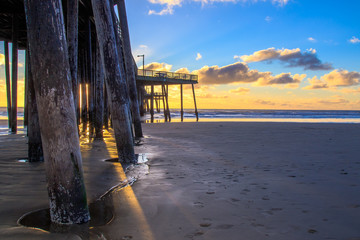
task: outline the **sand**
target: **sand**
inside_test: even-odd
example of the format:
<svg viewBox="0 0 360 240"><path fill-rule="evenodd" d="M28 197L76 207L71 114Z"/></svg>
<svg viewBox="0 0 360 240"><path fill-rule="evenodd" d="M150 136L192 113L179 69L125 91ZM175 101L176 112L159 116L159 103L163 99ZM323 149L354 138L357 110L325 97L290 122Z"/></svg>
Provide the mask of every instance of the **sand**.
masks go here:
<svg viewBox="0 0 360 240"><path fill-rule="evenodd" d="M224 239L230 240L245 239L300 239L333 239L360 240L360 124L270 123L168 123L143 125L145 137L142 145L135 148L136 153L147 153L150 160L148 174L142 175L133 185L114 192L103 199L103 205L111 209L114 215L112 221L106 225L92 227L87 234L82 233L82 238L97 239ZM34 229L19 226L16 222L19 217L30 211L47 207L46 186L42 163L35 164L21 163L15 159L26 157L26 138L21 135L0 136L0 239L81 239L74 233L49 233ZM95 200L108 189L124 179L123 171L120 164L102 161L116 156L113 138L109 134L103 142L89 142L82 138L82 152L86 185L90 202Z"/></svg>

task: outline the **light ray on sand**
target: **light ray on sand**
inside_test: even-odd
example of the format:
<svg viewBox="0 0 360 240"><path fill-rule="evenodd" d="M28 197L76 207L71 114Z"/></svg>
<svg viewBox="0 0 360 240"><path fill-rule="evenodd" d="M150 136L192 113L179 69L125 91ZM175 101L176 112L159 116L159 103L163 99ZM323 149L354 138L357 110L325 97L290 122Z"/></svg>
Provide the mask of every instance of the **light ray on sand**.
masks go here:
<svg viewBox="0 0 360 240"><path fill-rule="evenodd" d="M141 231L142 239L154 240L155 239L145 216L142 208L131 186L129 184L128 186L117 191L122 191L122 192L125 196L126 202L129 206L131 211L133 211L133 215L137 221L137 225L141 227L143 231ZM122 180L126 180L126 176L122 166L119 164L115 164L114 166L116 171L119 175Z"/></svg>

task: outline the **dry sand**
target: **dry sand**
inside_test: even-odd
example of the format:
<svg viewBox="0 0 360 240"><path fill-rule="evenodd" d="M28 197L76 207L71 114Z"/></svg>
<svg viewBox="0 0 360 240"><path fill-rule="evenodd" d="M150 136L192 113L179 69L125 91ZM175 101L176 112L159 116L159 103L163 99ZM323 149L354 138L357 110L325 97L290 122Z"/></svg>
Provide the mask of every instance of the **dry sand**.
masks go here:
<svg viewBox="0 0 360 240"><path fill-rule="evenodd" d="M143 145L135 147L136 153L147 153L149 158L149 174L143 176L131 186L115 192L103 199L103 204L112 209L115 217L108 225L92 227L83 237L93 239L158 239L163 240L190 239L243 240L252 239L296 240L311 239L331 239L360 240L360 124L264 123L218 123L179 123L143 124L145 136ZM21 215L30 211L47 207L47 197L42 163L35 164L21 163L15 160L26 156L26 138L20 135L0 136L0 239L80 239L74 234L48 233L19 226L16 222ZM107 158L116 157L114 140L108 135L104 142L87 142L83 137L82 148L84 169L89 201L93 201L124 178L121 165L102 161Z"/></svg>

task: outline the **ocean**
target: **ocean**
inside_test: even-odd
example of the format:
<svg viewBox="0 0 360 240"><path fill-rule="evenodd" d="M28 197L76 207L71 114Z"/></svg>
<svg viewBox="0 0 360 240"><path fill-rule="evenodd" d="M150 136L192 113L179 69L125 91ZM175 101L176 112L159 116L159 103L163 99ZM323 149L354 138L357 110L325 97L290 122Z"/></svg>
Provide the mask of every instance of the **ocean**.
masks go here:
<svg viewBox="0 0 360 240"><path fill-rule="evenodd" d="M307 123L305 122L314 123L360 123L360 111L336 110L252 110L230 109L198 109L199 118L199 122L300 122ZM192 122L196 121L194 110L186 109L188 110L184 110L184 122ZM179 109L172 109L171 114L172 122L179 122L181 121ZM1 121L0 126L0 134L7 134L9 130L6 121ZM157 123L164 122L164 115L161 113L155 113L154 118L154 122ZM0 107L0 120L7 120L7 109L4 107ZM18 119L23 121L24 113L24 108L18 108ZM145 123L150 122L150 114L147 114L143 119ZM19 126L19 132L23 132L24 130L22 126Z"/></svg>
<svg viewBox="0 0 360 240"><path fill-rule="evenodd" d="M336 110L254 110L232 109L198 109L199 122L250 122L297 122L328 123L360 123L360 111ZM196 121L194 110L184 110L184 121ZM172 121L180 121L180 109L173 109L171 112ZM162 113L155 113L154 118L154 122L164 122L164 117ZM148 114L145 121L150 123L150 117Z"/></svg>

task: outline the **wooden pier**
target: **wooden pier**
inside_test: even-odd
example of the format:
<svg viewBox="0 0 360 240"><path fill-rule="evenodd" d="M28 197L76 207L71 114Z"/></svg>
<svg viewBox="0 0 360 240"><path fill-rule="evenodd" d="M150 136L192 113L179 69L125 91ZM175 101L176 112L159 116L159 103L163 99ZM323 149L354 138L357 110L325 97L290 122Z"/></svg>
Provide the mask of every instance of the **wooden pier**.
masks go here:
<svg viewBox="0 0 360 240"><path fill-rule="evenodd" d="M160 102L162 101L166 121L171 119L168 97L168 85L179 84L192 84L196 116L197 114L194 86L197 82L197 75L138 70L132 55L124 0L1 0L0 5L0 41L4 41L7 106L10 131L15 134L17 130L17 114L18 50L26 50L25 95L25 107L24 120L28 133L28 158L31 163L44 160L50 205L51 221L60 224L86 223L90 219L83 180L82 163L79 140L79 131L88 129L90 137L94 139L102 139L103 128L109 128L109 121L114 131L119 162L136 163L134 151L134 139L143 137L140 117L147 105L153 120L155 100L156 110L160 112ZM154 93L154 85L161 85L161 94ZM151 86L151 93L146 93L145 86ZM13 53L10 60L10 45ZM114 14L117 7L118 15Z"/></svg>
<svg viewBox="0 0 360 240"><path fill-rule="evenodd" d="M196 103L196 99L195 95L194 84L198 84L198 76L191 74L160 71L138 69L137 74L137 85L141 88L145 89L150 86L150 91L138 91L143 94L139 96L140 107L143 108L141 112L149 112L151 116L151 122L155 121L154 120L154 107L156 107L157 112L160 112L161 107L160 106L162 102L163 106L163 109L165 121L171 121L171 117L168 98L168 85L180 85L180 106L181 121L183 121L183 84L191 84L192 88L194 102L195 114L197 121L198 119L198 113ZM161 92L154 92L154 86L161 86Z"/></svg>

